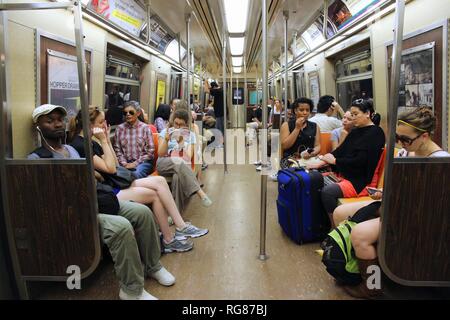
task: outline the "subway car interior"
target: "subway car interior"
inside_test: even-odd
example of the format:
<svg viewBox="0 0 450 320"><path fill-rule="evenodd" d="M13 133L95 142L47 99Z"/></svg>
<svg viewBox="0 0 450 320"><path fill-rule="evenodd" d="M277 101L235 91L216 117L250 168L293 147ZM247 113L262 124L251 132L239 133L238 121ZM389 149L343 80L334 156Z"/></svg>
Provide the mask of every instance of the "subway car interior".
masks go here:
<svg viewBox="0 0 450 320"><path fill-rule="evenodd" d="M0 3L0 300L398 300L450 300L450 98L449 0L85 0L77 1L13 0Z"/></svg>

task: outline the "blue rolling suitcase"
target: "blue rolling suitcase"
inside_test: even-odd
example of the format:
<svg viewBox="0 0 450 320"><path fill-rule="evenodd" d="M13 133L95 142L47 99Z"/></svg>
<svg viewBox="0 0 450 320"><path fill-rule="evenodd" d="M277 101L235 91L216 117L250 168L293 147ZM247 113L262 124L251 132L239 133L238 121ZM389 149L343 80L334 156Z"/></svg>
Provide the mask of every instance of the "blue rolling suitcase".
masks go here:
<svg viewBox="0 0 450 320"><path fill-rule="evenodd" d="M323 176L317 171L306 171L300 168L289 168L278 172L278 197L277 202L278 220L283 230L292 240L298 244L323 240L326 236L330 228L330 224L328 216L325 211L322 204L320 193L324 185Z"/></svg>

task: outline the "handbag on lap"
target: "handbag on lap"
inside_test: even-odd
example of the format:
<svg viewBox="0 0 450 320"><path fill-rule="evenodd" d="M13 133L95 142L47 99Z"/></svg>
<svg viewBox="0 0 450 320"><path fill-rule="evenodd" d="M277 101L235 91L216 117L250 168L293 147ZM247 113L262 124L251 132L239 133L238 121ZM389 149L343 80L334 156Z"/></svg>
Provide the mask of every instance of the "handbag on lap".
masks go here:
<svg viewBox="0 0 450 320"><path fill-rule="evenodd" d="M130 170L121 166L118 166L115 174L113 174L101 173L105 180L106 181L104 182L114 188L125 189L129 188L132 183L136 178L133 172Z"/></svg>

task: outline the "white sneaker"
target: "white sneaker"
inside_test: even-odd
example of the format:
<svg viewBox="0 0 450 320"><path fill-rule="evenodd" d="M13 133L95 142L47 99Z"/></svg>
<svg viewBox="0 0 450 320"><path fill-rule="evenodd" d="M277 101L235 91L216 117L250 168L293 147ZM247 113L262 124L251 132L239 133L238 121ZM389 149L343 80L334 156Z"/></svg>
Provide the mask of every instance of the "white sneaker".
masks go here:
<svg viewBox="0 0 450 320"><path fill-rule="evenodd" d="M175 282L175 277L163 267L158 271L156 272L151 274L150 276L158 281L161 285L166 286L170 286L174 284Z"/></svg>
<svg viewBox="0 0 450 320"><path fill-rule="evenodd" d="M277 182L278 180L278 173L274 173L269 176L269 177L271 181Z"/></svg>
<svg viewBox="0 0 450 320"><path fill-rule="evenodd" d="M157 300L159 299L153 296L144 289L143 289L141 294L139 295L131 295L120 289L119 296L120 299L123 300Z"/></svg>

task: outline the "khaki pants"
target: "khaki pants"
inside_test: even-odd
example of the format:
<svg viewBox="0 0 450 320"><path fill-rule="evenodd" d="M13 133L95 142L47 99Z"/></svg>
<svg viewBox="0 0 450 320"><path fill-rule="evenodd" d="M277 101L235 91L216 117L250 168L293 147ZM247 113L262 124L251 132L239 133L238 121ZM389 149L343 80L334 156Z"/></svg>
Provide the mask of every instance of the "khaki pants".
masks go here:
<svg viewBox="0 0 450 320"><path fill-rule="evenodd" d="M181 158L175 157L159 157L156 165L156 169L160 175L172 177L171 190L176 204L179 210L182 211L187 201L192 195L200 190L200 186L192 170Z"/></svg>
<svg viewBox="0 0 450 320"><path fill-rule="evenodd" d="M99 214L98 218L100 226L100 232L103 241L108 247L114 262L115 271L120 283L121 288L127 293L133 295L139 295L144 289L144 277L161 269L160 258L161 254L159 233L151 211L147 206L129 201L120 201L120 210L118 215Z"/></svg>

